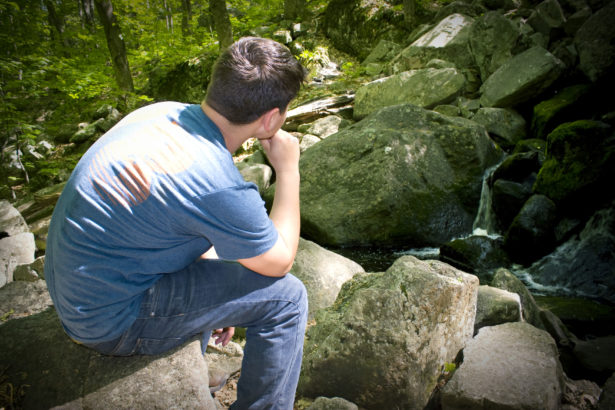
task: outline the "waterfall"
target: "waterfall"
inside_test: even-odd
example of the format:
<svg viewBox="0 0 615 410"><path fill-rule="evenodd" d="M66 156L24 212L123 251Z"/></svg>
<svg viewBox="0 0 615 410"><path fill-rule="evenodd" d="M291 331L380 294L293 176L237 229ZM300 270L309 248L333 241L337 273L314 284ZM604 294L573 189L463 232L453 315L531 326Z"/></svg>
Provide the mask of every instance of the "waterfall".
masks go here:
<svg viewBox="0 0 615 410"><path fill-rule="evenodd" d="M484 171L480 201L476 217L473 223L473 235L480 236L498 237L500 236L495 227L495 221L492 209L492 200L490 184L490 179L494 172L500 164L500 162Z"/></svg>

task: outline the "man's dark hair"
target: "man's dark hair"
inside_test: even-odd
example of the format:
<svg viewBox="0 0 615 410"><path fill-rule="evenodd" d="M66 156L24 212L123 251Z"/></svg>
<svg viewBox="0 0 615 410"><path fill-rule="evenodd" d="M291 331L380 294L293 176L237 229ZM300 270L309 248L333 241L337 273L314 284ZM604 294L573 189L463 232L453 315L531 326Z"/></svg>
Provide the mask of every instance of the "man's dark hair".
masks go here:
<svg viewBox="0 0 615 410"><path fill-rule="evenodd" d="M220 55L213 68L211 79L207 92L206 103L231 122L237 124L246 124L254 121L269 110L277 107L283 113L290 102L297 94L306 75L306 71L286 47L281 44L269 39L254 37L244 37L234 43Z"/></svg>

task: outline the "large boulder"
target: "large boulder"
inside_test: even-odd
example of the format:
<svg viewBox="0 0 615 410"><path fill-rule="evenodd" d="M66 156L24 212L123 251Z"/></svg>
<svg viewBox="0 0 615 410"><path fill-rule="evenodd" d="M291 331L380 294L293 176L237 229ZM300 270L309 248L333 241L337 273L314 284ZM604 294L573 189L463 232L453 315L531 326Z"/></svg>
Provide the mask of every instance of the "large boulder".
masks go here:
<svg viewBox="0 0 615 410"><path fill-rule="evenodd" d="M333 304L343 284L358 273L365 272L361 266L351 260L321 247L315 243L304 239L300 239L298 251L291 272L303 282L308 292L309 319L313 319L315 312Z"/></svg>
<svg viewBox="0 0 615 410"><path fill-rule="evenodd" d="M467 68L473 65L472 57L468 49L468 38L469 31L474 19L460 14L452 14L441 20L438 24L407 47L396 57L392 60L390 65L393 72L397 73L411 69L418 69L426 67L428 62L434 59L439 59L452 62L459 68Z"/></svg>
<svg viewBox="0 0 615 410"><path fill-rule="evenodd" d="M541 168L534 186L534 192L548 196L562 208L575 212L590 209L595 209L595 205L613 197L612 190L607 189L615 172L615 133L610 125L597 121L581 120L562 124L548 135L546 159Z"/></svg>
<svg viewBox="0 0 615 410"><path fill-rule="evenodd" d="M513 57L501 66L490 76L485 81L481 87L481 104L486 107L511 107L529 100L537 96L555 82L564 69L564 64L541 46L535 46Z"/></svg>
<svg viewBox="0 0 615 410"><path fill-rule="evenodd" d="M547 197L543 195L533 195L525 202L518 215L514 218L505 235L505 246L514 262L525 264L532 262L552 251L555 246L555 227L557 219L557 209L554 203Z"/></svg>
<svg viewBox="0 0 615 410"><path fill-rule="evenodd" d="M521 301L522 311L522 319L534 326L541 329L544 329L544 325L541 316L541 310L538 306L534 298L522 281L507 269L501 268L495 274L492 281L491 286L511 292L519 295Z"/></svg>
<svg viewBox="0 0 615 410"><path fill-rule="evenodd" d="M385 409L389 408L424 409L445 363L453 361L472 334L475 314L478 279L439 261L421 261L411 256L404 256L399 259L385 272L358 275L344 285L334 305L318 314L316 323L308 332L298 393L306 397L339 396L351 401L364 408Z"/></svg>
<svg viewBox="0 0 615 410"><path fill-rule="evenodd" d="M612 74L615 61L615 2L609 2L605 7L598 11L588 19L577 32L574 41L576 48L579 53L579 67L590 80L595 82L608 74Z"/></svg>
<svg viewBox="0 0 615 410"><path fill-rule="evenodd" d="M41 312L30 316L12 320L0 325L0 362L7 365L4 375L5 381L12 384L15 392L20 392L15 397L22 408L32 408L89 409L127 408L142 409L179 407L184 408L217 409L209 391L207 366L202 354L200 342L194 341L164 355L154 356L113 357L101 355L70 340L64 332L55 310L49 308Z"/></svg>
<svg viewBox="0 0 615 410"><path fill-rule="evenodd" d="M354 119L360 119L377 110L384 107L406 103L413 104L425 108L429 108L452 101L463 90L465 83L465 76L454 68L428 68L424 69L407 71L388 77L376 80L361 87L357 90L355 98Z"/></svg>
<svg viewBox="0 0 615 410"><path fill-rule="evenodd" d="M582 231L560 246L552 253L533 264L528 270L533 280L538 283L547 286L560 286L580 296L599 298L615 304L615 204L611 204L608 208L596 212L587 223Z"/></svg>
<svg viewBox="0 0 615 410"><path fill-rule="evenodd" d="M501 154L482 127L471 121L461 118L448 117L407 104L383 109L329 137L305 151L300 160L302 233L321 244L338 245L377 245L433 246L470 232L479 201L483 175L486 169L497 161Z"/></svg>
<svg viewBox="0 0 615 410"><path fill-rule="evenodd" d="M502 65L514 55L514 51L521 35L519 28L514 24L512 20L503 16L500 12L490 11L475 20L470 29L469 42L469 46L476 65L478 67L481 79L484 81Z"/></svg>
<svg viewBox="0 0 615 410"><path fill-rule="evenodd" d="M508 149L512 148L522 139L526 137L526 121L521 115L512 109L484 107L479 109L471 119L480 124L484 125L486 129L489 133L503 148Z"/></svg>
<svg viewBox="0 0 615 410"><path fill-rule="evenodd" d="M557 346L549 334L526 323L517 322L482 328L476 336L463 351L464 361L448 383L443 388L441 397L443 410L462 409L542 409L547 410L560 408L565 379L558 357Z"/></svg>
<svg viewBox="0 0 615 410"><path fill-rule="evenodd" d="M590 86L586 84L577 84L560 90L556 95L549 99L541 102L534 107L531 125L531 132L535 138L546 139L549 133L558 125L564 122L569 122L576 119L582 119L582 115L587 115L587 107L591 105Z"/></svg>
<svg viewBox="0 0 615 410"><path fill-rule="evenodd" d="M493 326L505 323L521 321L521 304L519 295L502 289L485 285L481 285L478 290L477 305L477 309L474 328L476 333L482 328L488 326Z"/></svg>

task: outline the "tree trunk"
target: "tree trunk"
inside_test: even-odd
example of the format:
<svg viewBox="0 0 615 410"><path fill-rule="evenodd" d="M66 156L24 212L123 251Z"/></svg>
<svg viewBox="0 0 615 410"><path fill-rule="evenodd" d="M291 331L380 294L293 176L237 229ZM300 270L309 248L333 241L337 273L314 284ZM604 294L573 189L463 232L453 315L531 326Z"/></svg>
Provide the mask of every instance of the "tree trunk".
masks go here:
<svg viewBox="0 0 615 410"><path fill-rule="evenodd" d="M94 7L93 0L79 0L79 11L82 22L82 24L89 28L93 28L94 24Z"/></svg>
<svg viewBox="0 0 615 410"><path fill-rule="evenodd" d="M188 37L191 33L190 23L192 19L191 0L182 0L182 33L183 37Z"/></svg>
<svg viewBox="0 0 615 410"><path fill-rule="evenodd" d="M62 18L56 12L54 4L51 0L44 0L44 4L47 9L48 15L48 20L50 25L57 31L59 39L60 44L64 43L63 42L64 22ZM54 37L53 34L53 28L50 32L53 40Z"/></svg>
<svg viewBox="0 0 615 410"><path fill-rule="evenodd" d="M403 0L404 21L411 27L413 26L415 21L416 7L416 0Z"/></svg>
<svg viewBox="0 0 615 410"><path fill-rule="evenodd" d="M221 51L229 46L233 43L232 27L226 6L225 0L210 0L210 13L211 13L218 39Z"/></svg>
<svg viewBox="0 0 615 410"><path fill-rule="evenodd" d="M284 0L284 17L289 20L293 20L300 17L304 15L306 8L306 0Z"/></svg>
<svg viewBox="0 0 615 410"><path fill-rule="evenodd" d="M106 38L116 76L116 79L120 89L127 91L134 91L134 86L127 58L125 44L120 29L113 11L111 0L94 0L96 8L104 28Z"/></svg>

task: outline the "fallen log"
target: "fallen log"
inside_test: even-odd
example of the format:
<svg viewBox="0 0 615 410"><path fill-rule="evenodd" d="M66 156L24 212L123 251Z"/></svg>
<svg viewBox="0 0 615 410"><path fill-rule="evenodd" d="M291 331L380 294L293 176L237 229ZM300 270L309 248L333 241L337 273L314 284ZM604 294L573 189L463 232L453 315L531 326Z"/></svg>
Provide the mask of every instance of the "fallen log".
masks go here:
<svg viewBox="0 0 615 410"><path fill-rule="evenodd" d="M327 115L336 114L351 109L354 101L354 94L344 94L342 95L334 96L316 100L300 106L293 109L288 112L284 129L287 131L293 131L297 129L298 125L315 121L317 119Z"/></svg>

